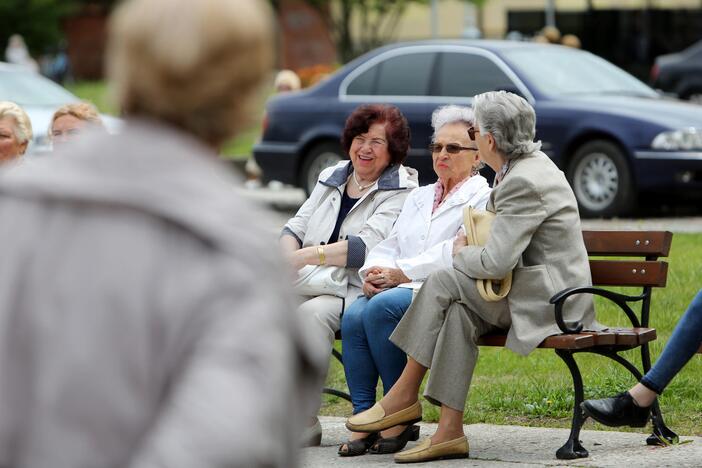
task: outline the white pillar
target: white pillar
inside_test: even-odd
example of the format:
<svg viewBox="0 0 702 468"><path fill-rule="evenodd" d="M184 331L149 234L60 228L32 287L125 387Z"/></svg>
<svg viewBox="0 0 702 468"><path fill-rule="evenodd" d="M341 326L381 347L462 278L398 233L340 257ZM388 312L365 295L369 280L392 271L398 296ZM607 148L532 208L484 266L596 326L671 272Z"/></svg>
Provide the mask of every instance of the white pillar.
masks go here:
<svg viewBox="0 0 702 468"><path fill-rule="evenodd" d="M438 36L438 24L439 26L438 17L438 0L432 0L431 5L431 34L433 39L436 39Z"/></svg>
<svg viewBox="0 0 702 468"><path fill-rule="evenodd" d="M546 0L546 5L545 18L546 26L556 26L555 13L555 0Z"/></svg>

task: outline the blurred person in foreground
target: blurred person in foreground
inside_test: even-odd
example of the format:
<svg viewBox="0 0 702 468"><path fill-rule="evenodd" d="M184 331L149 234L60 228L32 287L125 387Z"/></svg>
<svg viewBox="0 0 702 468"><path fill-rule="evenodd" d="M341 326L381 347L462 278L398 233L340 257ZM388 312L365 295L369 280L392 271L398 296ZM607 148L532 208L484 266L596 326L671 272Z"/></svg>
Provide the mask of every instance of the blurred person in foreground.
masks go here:
<svg viewBox="0 0 702 468"><path fill-rule="evenodd" d="M649 419L652 406L657 398L678 373L697 352L702 344L702 290L700 290L693 299L688 308L676 326L662 353L654 365L635 386L626 391L609 398L588 400L584 401L581 406L586 415L605 425L615 427L627 425L633 427L644 427Z"/></svg>
<svg viewBox="0 0 702 468"><path fill-rule="evenodd" d="M403 166L409 146L410 134L408 122L396 106L374 104L358 106L348 118L342 135L342 146L349 155L351 161L343 161L322 171L310 196L284 227L280 237L280 245L291 264L298 270L309 265L328 265L342 267L348 282L347 289L335 295L321 294L313 296L305 295L299 309L302 315L314 318L316 329L326 337L326 353L330 355L343 312L362 292L362 283L357 270L363 265L369 251L389 235L410 190L417 187L418 174L416 170ZM301 440L304 445L319 445L321 438L321 424L313 417Z"/></svg>
<svg viewBox="0 0 702 468"><path fill-rule="evenodd" d="M54 146L59 146L67 142L74 140L77 135L88 129L104 129L104 124L96 107L88 102L80 102L65 105L56 110L52 117L49 133L50 140Z"/></svg>
<svg viewBox="0 0 702 468"><path fill-rule="evenodd" d="M528 102L515 94L500 91L480 94L472 99L476 125L467 132L478 148L480 159L496 172L495 181L486 210L496 213L485 246L467 245L465 236L458 235L453 247L453 268L441 269L429 275L416 297L389 339L407 354L409 359L397 382L387 394L370 409L349 418L345 426L351 431L372 432L422 420L422 410L418 394L424 375L431 368L424 395L429 402L440 407L440 417L437 431L418 445L395 455L395 461L402 463L469 457L469 445L463 430L463 413L478 354L478 337L490 332L509 329L505 347L526 356L546 337L560 333L549 299L557 292L569 287L590 284L590 269L581 229L576 199L564 175L534 140L536 119L534 110ZM586 329L600 328L596 321L591 297L572 297L565 308L565 320L581 322ZM478 292L475 279L502 279L513 269L513 282L508 297L494 302L485 301Z"/></svg>
<svg viewBox="0 0 702 468"><path fill-rule="evenodd" d="M0 164L13 160L17 160L24 155L33 136L31 122L25 111L18 105L9 101L0 101Z"/></svg>
<svg viewBox="0 0 702 468"><path fill-rule="evenodd" d="M431 115L434 133L430 147L437 182L414 190L407 198L388 238L382 241L370 251L359 273L363 280L363 296L355 300L347 309L342 317L343 363L355 414L367 410L375 404L377 383L380 377L385 393L392 387L401 373L407 361L405 353L389 341L389 337L411 303L414 289L418 289L431 272L452 266L452 252L453 242L463 223L463 210L467 205L483 210L491 193L488 183L478 172L480 165L477 147L469 138L468 129L473 126L473 113L470 108L451 105L439 108ZM342 456L362 455L368 451L375 454L399 452L410 440L417 440L420 427L400 425L380 433L352 433L351 439L340 447L338 453Z"/></svg>
<svg viewBox="0 0 702 468"><path fill-rule="evenodd" d="M119 138L100 132L83 135L64 157L43 159L0 174L0 383L0 466L16 468L50 466L54 468L121 467L284 467L297 465L296 430L318 396L322 366L329 357L315 351L315 336L306 336L305 323L294 315L280 261L270 250L271 240L257 225L265 210L235 196L239 181L217 157L216 149L243 125L249 99L270 69L270 14L259 0L128 0L116 9L109 22L108 72L127 125Z"/></svg>

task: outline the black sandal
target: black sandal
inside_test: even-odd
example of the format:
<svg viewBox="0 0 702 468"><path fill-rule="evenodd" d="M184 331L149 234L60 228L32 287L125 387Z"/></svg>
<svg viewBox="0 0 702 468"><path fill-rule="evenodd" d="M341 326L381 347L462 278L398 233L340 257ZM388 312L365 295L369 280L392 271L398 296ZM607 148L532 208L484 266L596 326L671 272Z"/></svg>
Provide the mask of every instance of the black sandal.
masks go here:
<svg viewBox="0 0 702 468"><path fill-rule="evenodd" d="M357 439L352 441L350 440L341 445L338 450L338 455L344 457L357 456L365 454L368 450L379 438L379 433L373 432L366 437L361 439ZM346 451L341 450L346 446Z"/></svg>
<svg viewBox="0 0 702 468"><path fill-rule="evenodd" d="M372 454L388 454L395 453L403 449L409 441L416 441L419 439L420 427L416 425L409 425L398 436L389 438L378 437L377 441L372 445L368 451Z"/></svg>

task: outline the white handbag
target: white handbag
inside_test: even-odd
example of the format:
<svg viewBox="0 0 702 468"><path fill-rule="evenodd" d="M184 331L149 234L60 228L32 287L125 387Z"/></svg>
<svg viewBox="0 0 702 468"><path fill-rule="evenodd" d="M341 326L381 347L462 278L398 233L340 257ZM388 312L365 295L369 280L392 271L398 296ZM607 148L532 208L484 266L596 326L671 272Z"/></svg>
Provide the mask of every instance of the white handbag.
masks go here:
<svg viewBox="0 0 702 468"><path fill-rule="evenodd" d="M346 268L337 266L321 265L307 265L298 271L298 278L294 281L293 286L296 293L305 296L309 296L330 295L343 298L346 296L348 287L348 278Z"/></svg>

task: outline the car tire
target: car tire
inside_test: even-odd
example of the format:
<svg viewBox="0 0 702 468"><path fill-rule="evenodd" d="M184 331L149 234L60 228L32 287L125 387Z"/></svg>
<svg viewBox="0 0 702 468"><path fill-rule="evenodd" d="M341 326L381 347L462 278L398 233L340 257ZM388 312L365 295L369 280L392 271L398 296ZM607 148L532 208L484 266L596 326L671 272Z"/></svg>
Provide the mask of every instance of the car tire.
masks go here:
<svg viewBox="0 0 702 468"><path fill-rule="evenodd" d="M342 150L340 144L329 141L318 144L314 146L307 152L299 176L299 184L306 192L309 197L316 184L320 173L326 168L334 165L344 159Z"/></svg>
<svg viewBox="0 0 702 468"><path fill-rule="evenodd" d="M568 166L567 175L568 180L572 187L577 200L581 216L589 218L596 217L608 217L626 214L632 209L636 198L633 190L632 175L625 156L620 148L614 142L603 140L594 140L584 144L577 149Z"/></svg>

